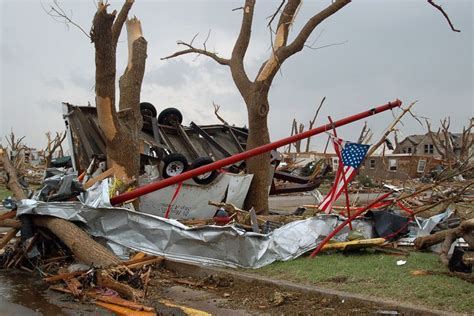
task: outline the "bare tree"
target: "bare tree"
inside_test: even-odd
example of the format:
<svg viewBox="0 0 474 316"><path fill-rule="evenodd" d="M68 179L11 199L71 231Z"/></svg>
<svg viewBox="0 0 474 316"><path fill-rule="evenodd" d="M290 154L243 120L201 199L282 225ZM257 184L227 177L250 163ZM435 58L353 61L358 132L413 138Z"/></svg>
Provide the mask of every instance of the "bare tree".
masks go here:
<svg viewBox="0 0 474 316"><path fill-rule="evenodd" d="M23 170L24 165L25 161L25 153L28 148L23 142L25 136L17 138L14 133L12 129L10 133L7 138L6 136L7 147L5 150L7 151L8 155L12 162L14 168L18 170Z"/></svg>
<svg viewBox="0 0 474 316"><path fill-rule="evenodd" d="M434 147L441 157L447 162L450 169L452 168L454 163L462 163L469 159L469 151L473 144L474 140L471 132L473 125L472 119L470 120L469 125L463 127L463 130L460 136L460 141L457 143L454 142L453 135L450 131L450 117L447 117L440 121L440 126L436 132L432 132L430 123L427 118L425 120L429 135ZM456 154L456 147L459 147L459 154Z"/></svg>
<svg viewBox="0 0 474 316"><path fill-rule="evenodd" d="M304 48L309 37L318 25L350 3L350 0L333 0L327 7L311 16L291 42L289 38L290 29L301 5L302 0L283 0L268 24L271 28L272 22L278 20L270 57L263 62L255 78L251 81L244 67L244 59L250 42L254 11L256 0L246 0L244 6L240 8L242 12L242 20L239 34L236 41L230 58L219 57L215 52L208 51L205 44L200 48L193 46L193 42L187 43L179 41L178 45L185 46L182 50L163 58L168 59L187 54L198 54L206 56L221 64L229 67L234 81L247 107L249 128L249 135L247 148L251 149L266 144L270 142L267 120L269 108L268 94L273 80L284 62ZM270 163L270 157L268 153L247 160L247 167L249 172L255 174L246 203L248 207L254 206L259 213L266 212L268 208L268 191ZM427 0L430 4L434 5L433 0ZM436 8L445 14L443 10L437 7Z"/></svg>
<svg viewBox="0 0 474 316"><path fill-rule="evenodd" d="M289 0L284 7L280 6L274 16L279 18L273 43L271 56L262 64L254 80L249 78L244 67L244 59L250 42L255 4L256 0L246 0L242 10L242 21L239 35L234 45L231 57L228 59L220 57L215 53L207 50L205 45L203 49L195 47L190 43L179 42L178 44L187 48L162 59L167 59L191 53L201 54L211 58L220 64L230 67L233 79L246 104L248 113L249 133L247 148L251 149L266 144L270 142L267 120L269 109L268 94L273 80L284 61L304 48L308 38L316 27L323 21L341 9L351 1L349 0L335 0L328 7L311 17L297 35L293 41L288 41L291 26L301 4L301 0ZM249 191L247 202L247 207L254 206L258 213L268 212L268 194L270 159L269 153L246 160L248 171L254 175L254 180Z"/></svg>
<svg viewBox="0 0 474 316"><path fill-rule="evenodd" d="M59 157L63 157L63 151L62 144L65 139L66 135L66 130L62 133L56 132L56 136L52 139L51 132L47 132L46 134L47 140L47 144L44 153L45 164L46 168L50 167L51 166L51 162L55 152L59 149Z"/></svg>
<svg viewBox="0 0 474 316"><path fill-rule="evenodd" d="M94 44L96 68L95 82L96 102L99 125L104 134L106 140L108 168L115 167L115 177L127 181L133 177L137 178L139 170L139 156L140 148L139 135L142 124L142 119L139 108L141 87L144 74L147 48L147 42L143 36L140 21L135 17L127 20L128 13L135 0L126 0L119 13L115 11L111 13L107 12L108 3L99 1L91 32L91 40ZM118 40L123 26L126 21L127 37L128 35L128 63L124 73L119 80L120 96L119 106L120 112L116 110L115 90L116 78L116 52Z"/></svg>
<svg viewBox="0 0 474 316"><path fill-rule="evenodd" d="M469 122L469 123L468 127L463 127L461 143L461 147L460 156L461 161L465 161L469 159L471 154L470 150L472 150L474 143L474 139L473 135L471 131L474 126L474 118L471 118Z"/></svg>
<svg viewBox="0 0 474 316"><path fill-rule="evenodd" d="M140 94L144 73L147 54L147 42L143 36L140 20L135 17L128 19L128 14L135 0L125 0L120 11L107 12L109 1L99 0L97 4L97 10L93 19L90 35L85 32L83 28L73 21L59 5L59 1L55 0L47 12L51 16L56 20L78 28L89 37L95 48L95 63L96 67L95 78L95 97L99 125L105 137L106 145L107 163L109 168L114 168L115 177L125 182L129 182L132 178L138 178L140 158L140 146L139 137L142 125L142 117L140 113ZM118 41L124 24L126 24L128 42L128 65L119 80L120 99L117 105L116 98L116 53Z"/></svg>

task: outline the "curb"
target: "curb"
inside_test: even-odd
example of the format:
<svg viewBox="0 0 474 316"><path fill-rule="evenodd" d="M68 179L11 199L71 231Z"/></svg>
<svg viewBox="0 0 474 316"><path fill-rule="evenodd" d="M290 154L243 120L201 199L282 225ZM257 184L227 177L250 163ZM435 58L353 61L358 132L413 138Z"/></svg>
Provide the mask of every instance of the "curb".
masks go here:
<svg viewBox="0 0 474 316"><path fill-rule="evenodd" d="M396 310L402 314L433 315L468 315L466 314L432 309L407 303L372 297L319 287L319 286L299 284L283 280L273 279L262 276L244 272L233 270L213 267L181 262L164 259L163 266L167 269L185 276L200 278L212 276L223 276L232 278L246 283L257 282L262 284L277 286L281 288L289 290L315 294L330 297L337 297L349 301L375 304Z"/></svg>

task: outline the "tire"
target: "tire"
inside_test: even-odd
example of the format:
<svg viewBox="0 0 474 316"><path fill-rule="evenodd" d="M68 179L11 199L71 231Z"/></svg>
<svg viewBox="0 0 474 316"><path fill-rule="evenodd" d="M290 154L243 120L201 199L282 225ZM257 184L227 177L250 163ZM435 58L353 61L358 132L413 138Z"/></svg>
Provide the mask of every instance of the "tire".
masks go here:
<svg viewBox="0 0 474 316"><path fill-rule="evenodd" d="M214 170L195 177L193 179L197 184L204 185L209 184L215 180L218 175L219 174L217 170ZM193 161L191 165L191 169L195 169L197 168L211 163L214 162L212 158L208 157L200 157Z"/></svg>
<svg viewBox="0 0 474 316"><path fill-rule="evenodd" d="M167 125L171 126L177 123L181 124L183 119L183 117L181 113L178 109L174 108L167 108L160 113L158 117L158 123L162 125Z"/></svg>
<svg viewBox="0 0 474 316"><path fill-rule="evenodd" d="M152 123L150 119L146 117L143 117L143 120L142 131L152 134L153 134L153 130Z"/></svg>
<svg viewBox="0 0 474 316"><path fill-rule="evenodd" d="M154 105L148 102L141 102L140 105L140 111L142 115L143 116L157 117L157 111Z"/></svg>
<svg viewBox="0 0 474 316"><path fill-rule="evenodd" d="M173 153L168 155L163 159L163 161L164 165L162 171L162 175L164 179L174 176L178 175L188 170L189 169L189 165L187 160L185 156L179 153Z"/></svg>

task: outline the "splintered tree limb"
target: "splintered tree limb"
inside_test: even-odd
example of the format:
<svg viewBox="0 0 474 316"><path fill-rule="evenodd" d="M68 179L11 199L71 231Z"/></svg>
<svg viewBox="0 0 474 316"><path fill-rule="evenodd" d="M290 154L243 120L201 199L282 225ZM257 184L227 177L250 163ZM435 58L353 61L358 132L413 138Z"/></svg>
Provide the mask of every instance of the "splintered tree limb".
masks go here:
<svg viewBox="0 0 474 316"><path fill-rule="evenodd" d="M298 0L290 0L285 6L282 13L280 15L275 37L274 42L272 42L272 54L270 58L263 64L257 76L257 81L261 81L266 80L271 77L280 67L283 60L280 61L277 52L281 47L285 47L287 43L290 27L295 17L296 13L298 9L302 2Z"/></svg>
<svg viewBox="0 0 474 316"><path fill-rule="evenodd" d="M129 49L128 66L119 81L120 95L119 109L124 110L130 107L135 113L135 115L140 116L139 108L140 98L140 89L136 88L141 86L145 69L145 63L147 55L147 42L144 38L142 32L140 20L134 18L127 20L128 45Z"/></svg>
<svg viewBox="0 0 474 316"><path fill-rule="evenodd" d="M99 286L107 288L114 290L126 298L136 302L144 297L144 293L141 291L133 288L125 284L119 282L115 280L104 270L97 271L97 281Z"/></svg>
<svg viewBox="0 0 474 316"><path fill-rule="evenodd" d="M214 112L214 113L219 120L225 125L229 125L219 114L218 112L220 108L220 105L217 104L213 102Z"/></svg>
<svg viewBox="0 0 474 316"><path fill-rule="evenodd" d="M431 235L416 238L414 242L415 248L420 249L424 249L433 245L443 242L447 237L457 239L455 238L461 237L470 233L474 230L474 219L470 219L461 223L458 227L451 229L444 230ZM474 245L469 245L473 247Z"/></svg>
<svg viewBox="0 0 474 316"><path fill-rule="evenodd" d="M347 5L352 1L350 0L334 0L330 5L313 16L309 20L303 27L292 43L288 45L283 49L282 54L282 58L285 59L290 56L302 50L307 40L313 31L318 25L329 17L337 12Z"/></svg>

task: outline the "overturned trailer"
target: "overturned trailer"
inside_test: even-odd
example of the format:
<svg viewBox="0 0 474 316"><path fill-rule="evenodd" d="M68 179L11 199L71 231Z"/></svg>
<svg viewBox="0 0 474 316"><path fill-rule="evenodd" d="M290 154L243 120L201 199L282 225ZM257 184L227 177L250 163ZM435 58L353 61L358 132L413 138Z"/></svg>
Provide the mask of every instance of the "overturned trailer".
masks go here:
<svg viewBox="0 0 474 316"><path fill-rule="evenodd" d="M143 124L140 141L142 174L145 173L144 165L157 165L161 178L167 178L231 156L245 151L248 134L247 127L237 127L226 124L200 125L192 122L187 126L182 125L183 116L180 111L174 108L167 108L158 115L155 107L149 103L143 101L140 105L143 118ZM106 150L105 139L98 123L96 108L91 106L77 106L67 103L63 103L64 118L68 133L68 139L72 154L73 169L80 171L86 170L94 157L105 157ZM306 177L296 176L277 171L274 172L274 178L271 184L270 194L274 194L309 191L318 187L322 180L322 176L330 169L325 168L320 174L321 176ZM218 177L218 171L213 171L193 178L194 183L201 185L207 185L213 183ZM225 168L227 172L238 173L245 169L245 161L239 161ZM272 150L272 165L276 168L280 161L280 154ZM277 179L285 181L285 183L277 183Z"/></svg>

